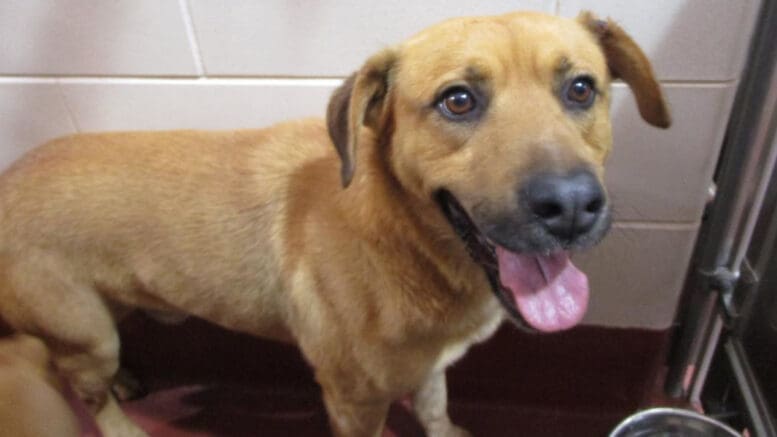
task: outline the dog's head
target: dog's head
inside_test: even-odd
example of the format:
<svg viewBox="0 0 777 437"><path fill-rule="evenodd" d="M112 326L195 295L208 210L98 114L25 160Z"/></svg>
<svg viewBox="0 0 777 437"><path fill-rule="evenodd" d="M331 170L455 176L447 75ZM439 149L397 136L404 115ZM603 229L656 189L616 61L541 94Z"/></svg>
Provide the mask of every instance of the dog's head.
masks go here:
<svg viewBox="0 0 777 437"><path fill-rule="evenodd" d="M404 190L419 198L436 201L477 262L485 268L496 294L516 322L543 331L563 329L578 323L585 311L588 297L587 278L569 262L568 251L591 247L605 235L611 219L610 207L603 184L603 166L611 148L610 81L619 77L631 87L644 120L653 125L667 128L671 122L663 97L646 56L620 27L584 12L575 20L532 13L518 13L503 16L453 19L431 27L402 44L375 55L332 96L327 115L330 134L342 161L342 184L347 187L359 174L356 163L359 150L368 147L379 148L389 170Z"/></svg>

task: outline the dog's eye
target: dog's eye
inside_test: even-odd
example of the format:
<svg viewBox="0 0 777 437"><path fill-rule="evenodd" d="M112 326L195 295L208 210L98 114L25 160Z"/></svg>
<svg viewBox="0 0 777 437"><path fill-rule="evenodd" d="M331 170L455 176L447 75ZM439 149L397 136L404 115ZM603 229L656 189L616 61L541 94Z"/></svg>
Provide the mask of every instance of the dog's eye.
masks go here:
<svg viewBox="0 0 777 437"><path fill-rule="evenodd" d="M468 90L462 87L454 87L445 92L439 101L438 106L443 115L453 119L458 119L473 111L477 105L474 95Z"/></svg>
<svg viewBox="0 0 777 437"><path fill-rule="evenodd" d="M572 109L587 109L592 105L596 94L593 79L588 76L578 76L566 82L564 88L562 97L566 106Z"/></svg>

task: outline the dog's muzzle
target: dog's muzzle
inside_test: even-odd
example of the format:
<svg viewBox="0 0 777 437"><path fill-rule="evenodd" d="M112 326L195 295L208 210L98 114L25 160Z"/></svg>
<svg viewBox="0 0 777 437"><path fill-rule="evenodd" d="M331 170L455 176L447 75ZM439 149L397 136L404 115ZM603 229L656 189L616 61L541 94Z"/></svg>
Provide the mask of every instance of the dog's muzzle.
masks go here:
<svg viewBox="0 0 777 437"><path fill-rule="evenodd" d="M451 192L441 188L435 195L436 200L445 216L463 242L472 259L482 267L485 272L493 292L516 325L529 332L554 332L570 328L581 321L587 309L589 294L587 276L572 264L567 251L560 249L552 252L534 251L517 253L496 243L481 232L466 211Z"/></svg>

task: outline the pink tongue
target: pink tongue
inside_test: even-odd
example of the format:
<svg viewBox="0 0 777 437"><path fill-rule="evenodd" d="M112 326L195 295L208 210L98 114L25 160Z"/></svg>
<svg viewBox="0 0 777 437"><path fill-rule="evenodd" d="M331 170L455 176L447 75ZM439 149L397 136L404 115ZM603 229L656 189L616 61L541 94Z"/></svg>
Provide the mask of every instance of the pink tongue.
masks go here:
<svg viewBox="0 0 777 437"><path fill-rule="evenodd" d="M499 273L501 284L512 292L520 312L526 321L535 329L545 332L552 332L570 328L579 322L586 312L589 294L587 276L574 266L565 252L556 253L548 256L516 254L497 246L496 251L499 267Z"/></svg>

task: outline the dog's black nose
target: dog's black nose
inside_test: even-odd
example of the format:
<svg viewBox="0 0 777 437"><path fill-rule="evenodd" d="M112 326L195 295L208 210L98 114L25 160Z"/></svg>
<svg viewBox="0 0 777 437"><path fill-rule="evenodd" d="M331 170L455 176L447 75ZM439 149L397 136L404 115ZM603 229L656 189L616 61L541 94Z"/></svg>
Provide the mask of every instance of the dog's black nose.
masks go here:
<svg viewBox="0 0 777 437"><path fill-rule="evenodd" d="M546 228L553 235L563 240L570 241L587 232L591 229L603 213L606 201L603 188L595 176L589 170L578 170L565 174L546 173L532 177L525 187L529 210Z"/></svg>

